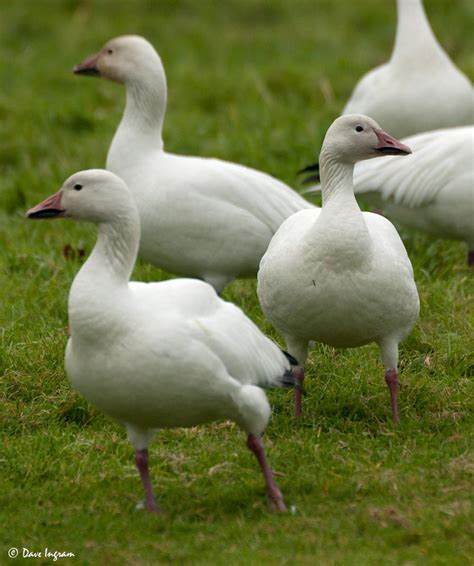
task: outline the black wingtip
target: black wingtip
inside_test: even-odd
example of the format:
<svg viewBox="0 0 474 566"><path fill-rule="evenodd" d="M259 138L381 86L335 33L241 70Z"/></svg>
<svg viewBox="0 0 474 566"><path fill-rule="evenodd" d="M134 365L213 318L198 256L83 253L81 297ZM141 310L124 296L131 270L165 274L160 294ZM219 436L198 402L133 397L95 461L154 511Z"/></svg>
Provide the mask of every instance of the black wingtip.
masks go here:
<svg viewBox="0 0 474 566"><path fill-rule="evenodd" d="M321 179L319 174L313 174L315 175L311 175L305 178L301 181L301 184L305 185L306 184L315 183L319 183Z"/></svg>
<svg viewBox="0 0 474 566"><path fill-rule="evenodd" d="M319 163L316 162L316 163L311 164L301 169L296 173L301 174L302 174L310 172L319 172Z"/></svg>
<svg viewBox="0 0 474 566"><path fill-rule="evenodd" d="M282 352L288 360L290 363L290 365L294 367L299 366L299 364L297 360L286 351L284 350L282 350Z"/></svg>

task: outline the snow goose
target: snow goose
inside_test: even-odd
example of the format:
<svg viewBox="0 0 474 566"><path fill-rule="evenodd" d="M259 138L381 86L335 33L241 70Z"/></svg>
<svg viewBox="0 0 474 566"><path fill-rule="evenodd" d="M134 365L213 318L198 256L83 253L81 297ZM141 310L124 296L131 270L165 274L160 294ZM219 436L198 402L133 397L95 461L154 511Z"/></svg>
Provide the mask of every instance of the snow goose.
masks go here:
<svg viewBox="0 0 474 566"><path fill-rule="evenodd" d="M361 113L371 116L395 136L402 137L417 133L440 128L473 124L474 98L471 82L452 62L435 37L425 14L421 0L397 0L397 10L398 18L395 45L389 62L372 70L363 77L356 86L349 101L344 109L343 114Z"/></svg>
<svg viewBox="0 0 474 566"><path fill-rule="evenodd" d="M361 211L354 196L352 179L355 161L386 155L411 153L409 148L384 132L373 119L360 115L349 115L337 119L327 131L320 155L323 205L321 209L300 211L284 222L273 239L261 262L258 278L258 294L263 311L269 320L284 337L288 350L301 364L301 374L295 377L300 385L304 376L302 370L307 357L308 343L313 340L337 347L357 347L372 342L379 344L385 369L385 379L390 391L393 420L398 423L397 396L397 370L398 344L410 331L418 317L419 303L411 262L394 226L382 216ZM299 415L301 402L300 391L296 388L295 413Z"/></svg>
<svg viewBox="0 0 474 566"><path fill-rule="evenodd" d="M438 130L422 133L401 140L413 150L413 156L408 159L398 156L393 156L382 161L377 160L365 161L356 164L354 172L354 191L381 208L387 217L398 224L425 232L436 237L464 241L468 246L468 265L474 265L474 169L473 165L474 127L466 126ZM311 188L308 192L319 192L320 185Z"/></svg>
<svg viewBox="0 0 474 566"><path fill-rule="evenodd" d="M182 156L166 152L163 145L162 130L166 106L167 90L165 74L159 55L148 41L138 36L123 36L110 40L100 52L74 68L76 74L96 75L124 84L126 89L126 105L123 117L113 139L107 158L107 168L125 181L136 199L140 215L142 231L139 253L141 257L172 273L199 278L209 282L219 292L236 277L255 277L260 260L276 230L285 219L297 210L314 207L283 183L268 175L250 168L216 159Z"/></svg>
<svg viewBox="0 0 474 566"><path fill-rule="evenodd" d="M69 321L71 333L65 353L66 371L73 386L87 399L108 415L124 424L135 450L136 463L144 486L147 510L157 510L148 473L148 445L156 429L164 427L188 427L218 419L233 419L248 435L247 445L257 458L265 478L270 503L278 510L285 510L282 496L272 476L260 438L270 417L270 408L262 387L291 386L293 381L289 359L236 306L220 299L211 285L198 280L177 279L160 283L129 283L139 244L139 218L136 206L124 182L112 173L102 170L89 170L72 175L57 193L26 212L29 218L67 217L97 223L99 227L98 239L93 251L74 279L69 296Z"/></svg>

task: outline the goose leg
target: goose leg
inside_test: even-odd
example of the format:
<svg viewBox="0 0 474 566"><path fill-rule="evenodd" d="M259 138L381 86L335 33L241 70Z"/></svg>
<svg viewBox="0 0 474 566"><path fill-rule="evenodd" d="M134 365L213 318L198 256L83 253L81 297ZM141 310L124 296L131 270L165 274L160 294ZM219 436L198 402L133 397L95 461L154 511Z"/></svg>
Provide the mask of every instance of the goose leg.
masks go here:
<svg viewBox="0 0 474 566"><path fill-rule="evenodd" d="M295 392L294 411L295 417L300 417L302 410L302 388L305 375L304 372L304 368L308 354L308 341L297 338L290 335L284 335L285 342L287 347L287 351L297 360L298 366L293 368L293 376L295 384Z"/></svg>
<svg viewBox="0 0 474 566"><path fill-rule="evenodd" d="M395 368L391 368L386 371L385 376L385 380L390 392L391 402L391 406L393 421L398 424L399 420L397 402L397 398L398 378L397 371Z"/></svg>
<svg viewBox="0 0 474 566"><path fill-rule="evenodd" d="M148 460L148 448L138 449L135 452L135 458L136 466L140 474L144 489L146 509L152 512L159 512L159 508L155 500L149 475Z"/></svg>
<svg viewBox="0 0 474 566"><path fill-rule="evenodd" d="M474 249L470 249L468 251L467 260L467 264L470 268L471 267L474 265Z"/></svg>
<svg viewBox="0 0 474 566"><path fill-rule="evenodd" d="M304 371L303 367L297 367L293 369L293 375L295 383L295 395L294 414L297 418L301 416L302 396L302 390L304 378Z"/></svg>
<svg viewBox="0 0 474 566"><path fill-rule="evenodd" d="M279 511L285 511L286 509L283 499L283 497L275 481L267 460L262 442L260 438L252 434L249 434L247 440L247 446L253 453L257 459L265 479L267 490L267 494L270 505Z"/></svg>

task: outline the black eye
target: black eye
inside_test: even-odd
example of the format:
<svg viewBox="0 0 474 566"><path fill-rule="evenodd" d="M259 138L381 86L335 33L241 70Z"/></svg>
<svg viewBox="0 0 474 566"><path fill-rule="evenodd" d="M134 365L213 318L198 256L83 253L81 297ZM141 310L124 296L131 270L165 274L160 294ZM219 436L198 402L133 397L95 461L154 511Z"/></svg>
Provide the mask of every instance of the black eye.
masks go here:
<svg viewBox="0 0 474 566"><path fill-rule="evenodd" d="M80 184L78 183L74 185L74 189L78 191L82 189L84 187Z"/></svg>
<svg viewBox="0 0 474 566"><path fill-rule="evenodd" d="M110 49L110 47L107 51L108 54L113 54L113 49Z"/></svg>
<svg viewBox="0 0 474 566"><path fill-rule="evenodd" d="M355 129L358 133L359 132L363 131L363 127L359 125L358 126L357 125Z"/></svg>

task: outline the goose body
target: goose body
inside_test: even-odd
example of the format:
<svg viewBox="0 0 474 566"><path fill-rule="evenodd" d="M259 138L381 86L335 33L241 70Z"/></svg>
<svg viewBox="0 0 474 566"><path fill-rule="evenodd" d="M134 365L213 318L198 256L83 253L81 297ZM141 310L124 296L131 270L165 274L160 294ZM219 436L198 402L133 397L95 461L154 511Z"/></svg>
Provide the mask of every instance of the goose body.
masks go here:
<svg viewBox="0 0 474 566"><path fill-rule="evenodd" d="M375 341L380 347L386 371L386 379L391 391L393 418L398 421L396 402L396 373L399 342L409 333L418 316L419 302L410 261L396 230L388 220L375 214L361 212L354 197L352 182L352 172L355 161L390 152L407 153L409 149L388 135L385 147L376 147L385 134L375 122L367 117L355 115L340 118L329 128L321 153L321 172L323 196L323 206L321 210L298 212L287 220L277 232L261 262L258 278L258 294L264 313L285 339L288 350L303 367L307 357L308 343L313 340L337 347L357 347ZM362 128L360 133L354 128Z"/></svg>
<svg viewBox="0 0 474 566"><path fill-rule="evenodd" d="M370 71L359 81L343 111L343 115L359 113L371 116L385 129L398 137L404 137L417 133L442 128L472 124L474 120L474 94L471 82L453 63L436 39L425 14L421 0L397 0L397 12L398 18L395 45L389 62Z"/></svg>
<svg viewBox="0 0 474 566"><path fill-rule="evenodd" d="M216 159L182 156L166 152L162 141L162 129L166 105L167 88L165 74L160 58L150 43L138 36L125 36L111 40L99 54L88 59L74 69L77 74L96 74L125 84L127 96L125 112L113 139L107 158L107 168L125 180L136 200L140 215L142 230L139 254L145 259L175 274L200 278L212 284L219 291L234 278L255 276L260 260L276 230L286 218L298 210L313 206L283 183L268 175L250 168Z"/></svg>
<svg viewBox="0 0 474 566"><path fill-rule="evenodd" d="M262 387L288 386L293 382L289 360L237 307L220 299L211 285L198 280L177 279L160 283L129 283L139 244L139 218L135 203L123 181L108 171L91 170L77 173L68 179L58 193L29 211L29 217L65 216L99 223L99 236L94 250L75 278L70 291L68 308L71 335L66 348L65 365L71 383L83 396L105 413L125 425L136 451L137 465L144 481L148 509L156 509L146 466L148 445L156 429L167 427L187 427L219 419L232 419L249 435L248 446L267 465L260 439L270 417L270 408ZM284 509L283 498L263 465L270 501L280 510Z"/></svg>

